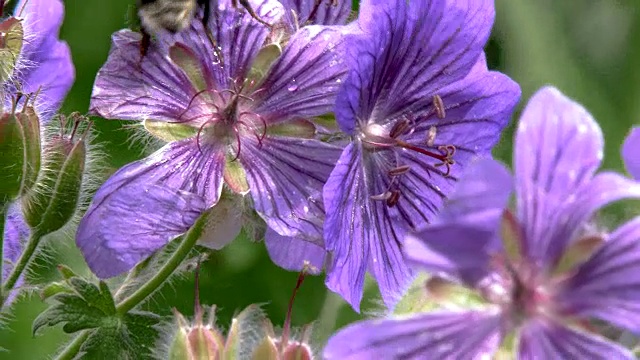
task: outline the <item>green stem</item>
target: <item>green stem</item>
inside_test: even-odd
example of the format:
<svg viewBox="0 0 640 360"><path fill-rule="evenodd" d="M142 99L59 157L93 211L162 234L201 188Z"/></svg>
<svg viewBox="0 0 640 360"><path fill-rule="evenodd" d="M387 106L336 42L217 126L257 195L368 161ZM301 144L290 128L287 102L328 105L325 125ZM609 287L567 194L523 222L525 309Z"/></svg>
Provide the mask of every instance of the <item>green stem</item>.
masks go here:
<svg viewBox="0 0 640 360"><path fill-rule="evenodd" d="M8 204L0 203L0 285L2 284L2 278L4 262L4 256L3 252L4 246L4 233L5 227L6 215ZM0 287L0 308L4 302L4 298L3 293L1 285Z"/></svg>
<svg viewBox="0 0 640 360"><path fill-rule="evenodd" d="M70 360L74 358L80 350L81 347L89 336L90 332L89 330L83 330L79 335L75 337L73 341L66 346L62 352L58 354L54 360Z"/></svg>
<svg viewBox="0 0 640 360"><path fill-rule="evenodd" d="M200 237L207 220L207 215L200 217L183 238L182 242L163 266L148 282L128 297L118 303L116 307L118 315L124 315L147 298L161 286L176 269L188 255L195 244ZM54 360L69 360L74 358L80 350L92 330L83 330Z"/></svg>
<svg viewBox="0 0 640 360"><path fill-rule="evenodd" d="M20 256L13 269L7 278L6 282L2 285L2 294L8 294L12 290L19 278L23 273L27 266L30 262L43 236L37 230L33 230L31 235L27 243L25 248ZM5 300L3 296L0 306L4 304Z"/></svg>
<svg viewBox="0 0 640 360"><path fill-rule="evenodd" d="M140 288L132 294L120 302L117 306L117 314L123 315L143 301L160 287L182 262L187 256L200 237L207 219L207 215L200 217L185 236L179 246L172 255L157 273L147 282Z"/></svg>

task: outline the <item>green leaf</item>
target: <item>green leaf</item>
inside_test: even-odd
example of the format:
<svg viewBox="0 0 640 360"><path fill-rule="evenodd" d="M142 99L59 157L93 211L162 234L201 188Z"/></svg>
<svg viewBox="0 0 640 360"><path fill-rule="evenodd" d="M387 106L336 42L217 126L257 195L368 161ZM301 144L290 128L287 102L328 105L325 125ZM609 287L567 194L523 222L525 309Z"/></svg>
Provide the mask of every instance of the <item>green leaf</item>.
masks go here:
<svg viewBox="0 0 640 360"><path fill-rule="evenodd" d="M125 315L117 322L101 327L92 333L87 339L80 350L83 359L151 359L153 350L158 333L154 326L160 322L160 317L154 314L146 312L133 312Z"/></svg>
<svg viewBox="0 0 640 360"><path fill-rule="evenodd" d="M56 304L50 307L38 316L34 321L32 328L33 334L36 334L40 328L54 326L58 324L64 323L63 330L67 333L72 333L81 330L95 328L114 322L114 316L116 312L114 301L108 288L104 282L100 282L99 287L78 277L67 280L73 289L73 293L61 293L56 295L51 298Z"/></svg>

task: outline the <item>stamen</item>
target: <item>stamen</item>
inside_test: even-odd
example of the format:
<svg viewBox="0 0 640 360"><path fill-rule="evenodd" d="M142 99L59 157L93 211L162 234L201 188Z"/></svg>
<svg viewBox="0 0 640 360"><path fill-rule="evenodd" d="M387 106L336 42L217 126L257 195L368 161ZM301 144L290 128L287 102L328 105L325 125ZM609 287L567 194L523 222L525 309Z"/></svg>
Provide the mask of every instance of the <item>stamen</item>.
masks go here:
<svg viewBox="0 0 640 360"><path fill-rule="evenodd" d="M427 145L431 147L434 145L437 133L437 129L435 126L431 126L428 131L427 134Z"/></svg>
<svg viewBox="0 0 640 360"><path fill-rule="evenodd" d="M396 122L390 131L389 136L390 137L394 139L398 137L399 135L403 135L410 127L411 129L411 122L406 118L404 118L399 121Z"/></svg>
<svg viewBox="0 0 640 360"><path fill-rule="evenodd" d="M390 175L388 176L397 176L405 174L410 171L410 166L406 165L403 165L396 168L389 170L388 174Z"/></svg>
<svg viewBox="0 0 640 360"><path fill-rule="evenodd" d="M400 198L400 194L401 194L399 190L391 190L390 193L391 194L389 198L386 201L386 205L391 208L392 207L394 207L398 202Z"/></svg>
<svg viewBox="0 0 640 360"><path fill-rule="evenodd" d="M236 123L233 127L234 132L236 137L237 148L237 152L235 156L231 161L232 162L236 161L238 159L241 152L241 140L239 130L237 125Z"/></svg>
<svg viewBox="0 0 640 360"><path fill-rule="evenodd" d="M436 114L439 119L444 119L446 115L445 108L442 98L438 95L437 94L433 96L433 105L436 111Z"/></svg>
<svg viewBox="0 0 640 360"><path fill-rule="evenodd" d="M188 112L196 98L197 98L204 93L206 93L210 92L215 95L220 93L216 90L205 89L205 90L198 91L190 100L190 101L185 109L179 116L176 122L177 123L181 122L182 117ZM220 111L217 105L210 103L206 103L216 108L216 111Z"/></svg>
<svg viewBox="0 0 640 360"><path fill-rule="evenodd" d="M271 28L272 25L263 20L256 14L248 0L232 0L232 7L237 8L238 3L244 7L251 17L260 23L270 28Z"/></svg>
<svg viewBox="0 0 640 360"><path fill-rule="evenodd" d="M388 200L391 196L391 192L389 191L384 191L386 192L376 195L372 195L371 194L370 199L377 201L384 201Z"/></svg>
<svg viewBox="0 0 640 360"><path fill-rule="evenodd" d="M453 145L444 145L438 147L438 150L444 153L444 157L440 160L443 162L435 164L436 167L442 166L446 166L446 170L443 176L449 176L451 168L451 166L455 164L455 161L452 159L456 151L456 147Z"/></svg>

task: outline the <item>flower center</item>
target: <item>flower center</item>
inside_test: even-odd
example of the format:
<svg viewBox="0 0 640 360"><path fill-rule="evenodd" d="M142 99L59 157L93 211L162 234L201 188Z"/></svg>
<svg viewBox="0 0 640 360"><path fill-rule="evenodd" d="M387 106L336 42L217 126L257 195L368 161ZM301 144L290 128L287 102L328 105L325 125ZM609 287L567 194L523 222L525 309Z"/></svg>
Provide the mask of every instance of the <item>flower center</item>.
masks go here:
<svg viewBox="0 0 640 360"><path fill-rule="evenodd" d="M183 123L199 128L196 139L199 149L204 144L218 144L223 143L227 145L234 161L239 157L242 147L242 138L248 136L253 136L257 139L260 147L266 134L267 126L265 120L258 114L251 110L252 96L243 94L244 86L234 88L221 91L207 89L199 92L194 95L186 109L181 113L176 122Z"/></svg>
<svg viewBox="0 0 640 360"><path fill-rule="evenodd" d="M450 175L451 166L455 164L453 158L456 152L456 148L453 144L436 145L437 126L430 126L425 135L424 141L417 143L411 143L402 139L402 137L412 135L416 128L416 121L410 114L406 114L390 122L392 125L388 128L375 123L370 123L362 127L358 137L366 149L371 152L402 150L409 150L439 161L432 166L446 168L440 174L446 177ZM388 189L377 195L370 196L374 200L385 201L388 207L394 207L400 198L399 177L409 172L411 167L400 162L400 157L395 157L396 165L386 172L390 178ZM435 114L438 119L444 119L446 115L444 105L441 97L436 94L433 98L432 114L425 114L425 118Z"/></svg>

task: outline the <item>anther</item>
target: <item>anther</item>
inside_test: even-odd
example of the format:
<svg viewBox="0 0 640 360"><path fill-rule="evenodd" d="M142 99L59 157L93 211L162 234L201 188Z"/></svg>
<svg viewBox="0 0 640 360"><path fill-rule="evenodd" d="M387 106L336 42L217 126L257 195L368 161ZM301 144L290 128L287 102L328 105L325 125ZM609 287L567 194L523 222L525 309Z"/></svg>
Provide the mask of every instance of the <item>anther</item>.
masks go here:
<svg viewBox="0 0 640 360"><path fill-rule="evenodd" d="M436 112L436 116L440 119L444 119L446 115L445 108L442 98L438 95L436 95L438 94L434 95L432 100L434 108L435 108Z"/></svg>
<svg viewBox="0 0 640 360"><path fill-rule="evenodd" d="M398 202L400 198L400 191L396 190L391 190L390 192L390 196L387 200L386 198L386 205L391 208L392 207L394 207Z"/></svg>
<svg viewBox="0 0 640 360"><path fill-rule="evenodd" d="M390 191L386 191L380 194L370 196L371 199L377 201L385 201L389 199L392 195Z"/></svg>
<svg viewBox="0 0 640 360"><path fill-rule="evenodd" d="M411 123L408 119L404 118L396 122L390 131L389 136L390 137L394 139L400 135L404 134L410 127L411 129Z"/></svg>
<svg viewBox="0 0 640 360"><path fill-rule="evenodd" d="M435 126L431 126L427 132L427 145L431 147L434 145L437 133L437 129Z"/></svg>
<svg viewBox="0 0 640 360"><path fill-rule="evenodd" d="M408 165L403 165L389 170L388 175L391 176L397 176L405 174L410 171L410 166Z"/></svg>

